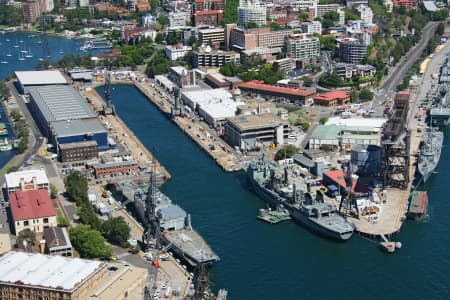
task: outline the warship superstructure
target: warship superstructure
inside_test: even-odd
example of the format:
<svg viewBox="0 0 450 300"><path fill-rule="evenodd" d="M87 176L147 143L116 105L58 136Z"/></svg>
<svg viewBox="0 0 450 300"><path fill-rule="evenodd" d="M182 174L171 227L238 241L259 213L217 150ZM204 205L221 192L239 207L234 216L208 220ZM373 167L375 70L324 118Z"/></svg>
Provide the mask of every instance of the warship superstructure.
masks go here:
<svg viewBox="0 0 450 300"><path fill-rule="evenodd" d="M427 127L425 130L423 143L420 149L418 165L418 171L422 176L425 183L436 168L439 161L443 144L444 139L443 132L433 127Z"/></svg>

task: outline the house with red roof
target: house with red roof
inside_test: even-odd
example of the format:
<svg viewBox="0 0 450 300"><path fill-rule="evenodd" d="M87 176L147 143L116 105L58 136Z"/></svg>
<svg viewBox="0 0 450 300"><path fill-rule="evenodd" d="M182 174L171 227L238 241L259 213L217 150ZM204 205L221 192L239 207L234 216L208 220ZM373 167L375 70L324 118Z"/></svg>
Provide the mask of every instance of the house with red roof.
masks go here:
<svg viewBox="0 0 450 300"><path fill-rule="evenodd" d="M302 89L290 87L275 85L266 84L261 80L253 80L245 82L236 84L237 87L243 92L249 93L253 96L262 96L270 100L287 100L291 102L297 102L303 105L312 102L313 97L317 94L315 89Z"/></svg>
<svg viewBox="0 0 450 300"><path fill-rule="evenodd" d="M17 190L9 194L9 201L11 213L16 235L21 231L25 229L29 229L35 232L43 232L46 227L57 226L56 213L54 206L49 196L48 191L44 189L39 190L33 190L27 191Z"/></svg>
<svg viewBox="0 0 450 300"><path fill-rule="evenodd" d="M336 90L332 91L321 94L314 97L314 104L323 106L332 107L338 105L345 105L350 103L350 93L342 91Z"/></svg>

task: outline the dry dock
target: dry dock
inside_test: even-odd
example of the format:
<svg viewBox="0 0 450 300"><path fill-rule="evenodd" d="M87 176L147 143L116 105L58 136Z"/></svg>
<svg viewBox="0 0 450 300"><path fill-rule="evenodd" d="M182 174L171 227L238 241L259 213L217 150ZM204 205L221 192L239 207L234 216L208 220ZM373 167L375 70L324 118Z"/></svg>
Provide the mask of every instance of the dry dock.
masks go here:
<svg viewBox="0 0 450 300"><path fill-rule="evenodd" d="M193 120L186 117L176 116L173 120L182 130L215 160L219 166L220 166L226 171L233 171L240 170L242 167L237 156L231 148L223 141L220 138L216 137L216 133L209 128L205 123L198 121L193 122ZM157 93L155 89L151 87L149 83L143 82L135 82L135 86L153 103L163 112L170 115L172 104L167 100L163 98Z"/></svg>

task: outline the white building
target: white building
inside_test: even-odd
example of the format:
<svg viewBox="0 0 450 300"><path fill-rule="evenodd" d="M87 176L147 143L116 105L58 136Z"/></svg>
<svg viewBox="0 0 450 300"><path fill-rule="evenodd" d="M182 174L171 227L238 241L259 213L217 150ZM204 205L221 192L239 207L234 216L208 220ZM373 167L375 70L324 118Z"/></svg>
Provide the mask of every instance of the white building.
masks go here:
<svg viewBox="0 0 450 300"><path fill-rule="evenodd" d="M186 25L186 21L188 17L187 12L169 12L169 27L182 27Z"/></svg>
<svg viewBox="0 0 450 300"><path fill-rule="evenodd" d="M44 189L49 190L49 183L48 178L44 170L26 170L25 171L21 171L5 174L5 182L4 187L7 193L8 194L17 190L27 191L40 189Z"/></svg>
<svg viewBox="0 0 450 300"><path fill-rule="evenodd" d="M190 46L185 46L181 44L176 44L178 45L169 45L165 47L165 53L167 58L172 61L176 60L183 57L190 51L192 51L192 47Z"/></svg>
<svg viewBox="0 0 450 300"><path fill-rule="evenodd" d="M317 9L318 1L316 0L291 0L289 1L288 1L292 7L298 9L302 10L311 9L314 11L314 15L316 18L317 14Z"/></svg>
<svg viewBox="0 0 450 300"><path fill-rule="evenodd" d="M245 104L242 102L235 102L231 93L224 89L215 89L205 90L207 89L183 91L181 95L183 103L199 113L200 116L204 118L207 123L215 127L221 127L227 118L235 116L238 106Z"/></svg>
<svg viewBox="0 0 450 300"><path fill-rule="evenodd" d="M151 14L147 14L143 16L142 17L142 25L146 28L148 28L153 25L156 25L157 23L156 19Z"/></svg>
<svg viewBox="0 0 450 300"><path fill-rule="evenodd" d="M78 0L78 6L81 7L88 7L89 5L89 0Z"/></svg>
<svg viewBox="0 0 450 300"><path fill-rule="evenodd" d="M238 8L238 19L239 23L245 26L249 23L252 22L256 23L259 26L265 25L267 23L266 18L267 18L266 13L266 7L258 0L240 0L240 4Z"/></svg>
<svg viewBox="0 0 450 300"><path fill-rule="evenodd" d="M312 35L313 34L306 33L304 34L290 34L286 41L287 49L287 53L289 57L296 61L309 62L317 58L320 54L320 43L319 38Z"/></svg>
<svg viewBox="0 0 450 300"><path fill-rule="evenodd" d="M46 12L49 12L53 10L54 8L54 1L52 0L45 0L45 6Z"/></svg>
<svg viewBox="0 0 450 300"><path fill-rule="evenodd" d="M373 22L373 13L371 8L365 5L361 5L357 7L357 11L358 10L362 21L367 24L372 24Z"/></svg>
<svg viewBox="0 0 450 300"><path fill-rule="evenodd" d="M320 21L313 21L311 22L305 22L300 25L301 29L304 33L308 33L313 34L315 33L322 34L322 25Z"/></svg>
<svg viewBox="0 0 450 300"><path fill-rule="evenodd" d="M393 9L393 1L391 0L383 0L383 4L386 8L388 13L391 13Z"/></svg>

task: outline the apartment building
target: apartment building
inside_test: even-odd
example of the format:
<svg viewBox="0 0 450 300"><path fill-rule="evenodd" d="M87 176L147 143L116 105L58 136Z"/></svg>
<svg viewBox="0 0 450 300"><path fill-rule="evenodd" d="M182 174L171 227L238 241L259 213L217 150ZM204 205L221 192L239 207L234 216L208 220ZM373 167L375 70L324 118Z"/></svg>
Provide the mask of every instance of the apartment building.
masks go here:
<svg viewBox="0 0 450 300"><path fill-rule="evenodd" d="M206 47L194 52L194 67L200 67L198 66L209 67L219 67L227 63L231 62L240 63L240 54L236 52L232 51L228 51L214 50L209 47Z"/></svg>
<svg viewBox="0 0 450 300"><path fill-rule="evenodd" d="M358 39L352 38L346 38L344 39L337 39L336 55L341 58L345 62L350 63L357 64L364 58L367 52L367 46L361 43Z"/></svg>
<svg viewBox="0 0 450 300"><path fill-rule="evenodd" d="M315 60L319 57L320 53L320 43L319 38L314 36L311 34L292 34L286 39L287 51L288 57L292 58L293 60L303 62L301 63L307 64Z"/></svg>
<svg viewBox="0 0 450 300"><path fill-rule="evenodd" d="M225 33L227 45L230 50L235 50L239 51L246 50L253 50L257 48L266 48L283 47L285 43L285 37L294 32L292 29L275 31L272 31L268 28L258 28L247 30L238 27L234 24L228 24Z"/></svg>
<svg viewBox="0 0 450 300"><path fill-rule="evenodd" d="M210 28L206 29L202 29L198 31L199 42L202 44L207 44L211 43L213 45L220 45L224 43L225 41L224 28Z"/></svg>

